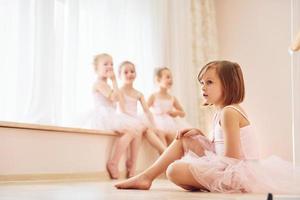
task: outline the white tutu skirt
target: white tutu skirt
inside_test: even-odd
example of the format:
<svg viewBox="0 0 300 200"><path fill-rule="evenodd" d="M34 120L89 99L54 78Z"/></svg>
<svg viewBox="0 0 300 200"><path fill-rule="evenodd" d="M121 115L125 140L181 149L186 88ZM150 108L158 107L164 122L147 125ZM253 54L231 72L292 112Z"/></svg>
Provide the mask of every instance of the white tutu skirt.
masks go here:
<svg viewBox="0 0 300 200"><path fill-rule="evenodd" d="M146 128L144 123L142 123L142 120L136 117L135 117L125 114L117 112L114 108L110 107L99 107L98 109L92 110L85 115L84 114L84 119L81 120L80 126L84 128L89 128L99 130L114 131L120 133L122 133L130 131L137 135L140 135Z"/></svg>
<svg viewBox="0 0 300 200"><path fill-rule="evenodd" d="M243 192L256 193L269 193L269 192L277 194L300 194L300 168L294 168L292 164L276 156L272 156L266 159L260 160L240 160L223 156L224 155L217 155L214 151L213 145L204 137L197 137L198 143L204 150L204 155L200 156L189 150L185 147L186 152L184 157L176 162L184 162L189 164L189 168L196 181L200 183L203 187L212 192L231 193L239 193Z"/></svg>
<svg viewBox="0 0 300 200"><path fill-rule="evenodd" d="M188 128L192 128L193 127L186 122L186 121L181 118L174 118L167 114L153 114L154 122L157 129L163 132L175 134L177 133L177 131Z"/></svg>

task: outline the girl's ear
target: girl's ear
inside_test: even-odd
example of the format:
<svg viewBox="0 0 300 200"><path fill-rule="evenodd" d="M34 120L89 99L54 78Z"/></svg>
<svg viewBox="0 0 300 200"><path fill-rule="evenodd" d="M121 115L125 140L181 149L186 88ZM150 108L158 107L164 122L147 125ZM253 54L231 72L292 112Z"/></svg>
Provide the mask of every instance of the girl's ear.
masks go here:
<svg viewBox="0 0 300 200"><path fill-rule="evenodd" d="M159 76L155 77L155 80L158 84L160 82L161 78L162 77L157 77Z"/></svg>

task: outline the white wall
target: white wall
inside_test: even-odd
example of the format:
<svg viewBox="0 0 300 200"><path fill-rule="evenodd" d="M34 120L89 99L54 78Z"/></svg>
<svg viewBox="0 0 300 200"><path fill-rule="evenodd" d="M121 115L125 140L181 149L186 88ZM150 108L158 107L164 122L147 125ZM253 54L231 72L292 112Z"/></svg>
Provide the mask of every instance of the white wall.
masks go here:
<svg viewBox="0 0 300 200"><path fill-rule="evenodd" d="M215 0L216 6L218 37L220 48L220 58L238 62L242 66L244 73L246 85L246 100L244 105L256 129L260 144L263 157L272 154L276 154L288 160L292 160L292 125L291 102L291 82L290 57L287 50L290 43L291 28L290 11L291 13L290 1L276 0Z"/></svg>
<svg viewBox="0 0 300 200"><path fill-rule="evenodd" d="M55 174L106 173L106 163L108 159L113 141L116 136L99 134L79 133L75 133L58 131L38 130L22 128L3 127L0 125L0 182L1 182L2 175L11 175L9 176L22 175ZM143 144L140 149L138 161L137 170L141 171L153 163L158 158L158 153L144 140ZM124 155L119 165L121 173L125 171L125 157Z"/></svg>
<svg viewBox="0 0 300 200"><path fill-rule="evenodd" d="M299 94L300 88L300 52L298 52L293 55L292 59L293 73L293 99L294 103L293 112L294 119L293 124L294 140L295 162L296 164L300 165L300 112L300 92ZM296 35L300 30L300 0L292 0L292 4L293 8L292 13L292 35L293 39L294 39Z"/></svg>

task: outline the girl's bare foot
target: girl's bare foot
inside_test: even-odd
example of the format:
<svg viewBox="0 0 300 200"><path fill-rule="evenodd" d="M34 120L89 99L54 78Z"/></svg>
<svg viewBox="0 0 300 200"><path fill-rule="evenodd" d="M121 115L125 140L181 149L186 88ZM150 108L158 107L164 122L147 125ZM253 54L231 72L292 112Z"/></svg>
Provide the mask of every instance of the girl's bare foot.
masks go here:
<svg viewBox="0 0 300 200"><path fill-rule="evenodd" d="M130 178L134 176L135 175L135 171L131 169L129 169L126 174L126 178Z"/></svg>
<svg viewBox="0 0 300 200"><path fill-rule="evenodd" d="M119 177L119 173L118 166L115 164L111 162L108 162L106 166L108 172L111 179L118 179Z"/></svg>
<svg viewBox="0 0 300 200"><path fill-rule="evenodd" d="M135 172L132 161L131 160L127 160L126 163L126 167L127 173L126 174L126 178L130 178L134 176Z"/></svg>
<svg viewBox="0 0 300 200"><path fill-rule="evenodd" d="M126 180L116 184L115 187L118 189L134 189L145 190L149 190L151 186L152 183L152 179L148 178L147 175L143 174L141 174L136 176L135 176Z"/></svg>

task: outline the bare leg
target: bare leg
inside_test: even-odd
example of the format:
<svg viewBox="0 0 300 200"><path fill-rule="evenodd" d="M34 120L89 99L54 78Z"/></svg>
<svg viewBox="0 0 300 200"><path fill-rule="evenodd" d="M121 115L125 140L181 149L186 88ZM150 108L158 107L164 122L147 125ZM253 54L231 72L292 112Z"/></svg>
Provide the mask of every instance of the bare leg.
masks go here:
<svg viewBox="0 0 300 200"><path fill-rule="evenodd" d="M175 138L175 134L171 133L167 133L169 134L166 134L166 137L167 145L170 145Z"/></svg>
<svg viewBox="0 0 300 200"><path fill-rule="evenodd" d="M168 146L165 134L163 131L159 131L157 134L159 138L164 145L165 146L167 147Z"/></svg>
<svg viewBox="0 0 300 200"><path fill-rule="evenodd" d="M189 169L189 164L184 162L178 161L180 162L175 162L169 165L169 166L167 169L167 175L168 179L172 181L172 182L186 190L193 190L191 191L198 190L206 190L207 192L207 189L199 183L196 180Z"/></svg>
<svg viewBox="0 0 300 200"><path fill-rule="evenodd" d="M132 165L131 156L131 148L134 138L130 143L128 149L127 147L126 158L126 164L125 162L126 166L126 176L127 178L129 173L129 169L130 169Z"/></svg>
<svg viewBox="0 0 300 200"><path fill-rule="evenodd" d="M117 138L113 146L114 150L110 159L108 160L107 165L107 169L111 179L116 179L119 177L119 173L118 166L120 159L122 155L126 150L126 149L130 143L133 138L134 134L128 132Z"/></svg>
<svg viewBox="0 0 300 200"><path fill-rule="evenodd" d="M130 144L130 156L128 160L126 161L127 173L127 178L134 176L135 173L137 160L139 149L141 145L141 141L142 137L140 136L135 136L135 137Z"/></svg>
<svg viewBox="0 0 300 200"><path fill-rule="evenodd" d="M143 172L142 173L127 180L119 183L115 185L118 189L142 189L146 190L150 188L153 180L162 173L166 171L167 167L173 162L178 159L182 157L184 153L182 140L174 140L172 143L156 161L148 168Z"/></svg>
<svg viewBox="0 0 300 200"><path fill-rule="evenodd" d="M153 131L154 130L148 129L145 134L145 136L149 143L155 148L159 151L159 154L162 154L166 148L166 146L161 140Z"/></svg>

